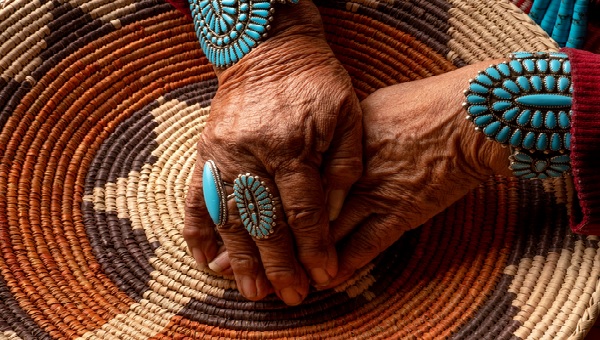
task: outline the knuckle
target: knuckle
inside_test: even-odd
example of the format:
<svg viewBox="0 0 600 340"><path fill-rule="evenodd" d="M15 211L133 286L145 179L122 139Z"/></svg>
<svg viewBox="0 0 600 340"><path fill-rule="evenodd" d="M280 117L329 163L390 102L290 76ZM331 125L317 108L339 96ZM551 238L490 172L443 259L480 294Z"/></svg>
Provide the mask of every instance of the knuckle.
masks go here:
<svg viewBox="0 0 600 340"><path fill-rule="evenodd" d="M291 226L295 233L310 232L310 235L319 236L322 234L316 233L315 234L313 228L327 223L326 222L324 213L324 209L321 207L312 207L299 210L293 209L289 211L285 211L287 216L289 225Z"/></svg>
<svg viewBox="0 0 600 340"><path fill-rule="evenodd" d="M185 225L183 229L182 230L182 234L183 238L187 240L194 239L204 239L210 236L212 232L212 230L206 230L209 228L202 228L193 226Z"/></svg>
<svg viewBox="0 0 600 340"><path fill-rule="evenodd" d="M233 269L236 274L249 275L255 274L259 271L260 265L260 260L256 257L251 254L245 253L236 252L229 250L230 263Z"/></svg>
<svg viewBox="0 0 600 340"><path fill-rule="evenodd" d="M296 272L293 268L285 266L265 266L265 273L269 281L275 286L282 287L286 287L292 285L296 282Z"/></svg>

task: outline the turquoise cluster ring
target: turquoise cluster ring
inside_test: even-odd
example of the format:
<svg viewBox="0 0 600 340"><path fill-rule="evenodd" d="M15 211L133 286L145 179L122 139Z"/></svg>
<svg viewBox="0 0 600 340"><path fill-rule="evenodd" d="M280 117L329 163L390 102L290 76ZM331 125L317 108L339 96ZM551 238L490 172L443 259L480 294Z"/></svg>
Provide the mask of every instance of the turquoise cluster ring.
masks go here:
<svg viewBox="0 0 600 340"><path fill-rule="evenodd" d="M511 148L510 168L515 176L528 179L558 177L570 171L570 136L572 95L571 66L567 53L558 52L517 52L509 55L510 61L491 66L477 74L477 76L469 81L469 86L465 93L466 100L463 105L468 113L467 117L474 125L476 130L482 132L489 139Z"/></svg>
<svg viewBox="0 0 600 340"><path fill-rule="evenodd" d="M213 222L214 222L218 229L227 223L228 215L227 201L234 198L243 226L251 236L258 239L264 239L269 237L273 232L276 225L276 206L280 199L274 197L265 183L260 178L249 173L239 175L232 184L227 183L222 180L220 173L214 161L209 160L204 164L202 181L203 185L203 193L206 207ZM233 187L233 193L228 195L225 189L226 185Z"/></svg>

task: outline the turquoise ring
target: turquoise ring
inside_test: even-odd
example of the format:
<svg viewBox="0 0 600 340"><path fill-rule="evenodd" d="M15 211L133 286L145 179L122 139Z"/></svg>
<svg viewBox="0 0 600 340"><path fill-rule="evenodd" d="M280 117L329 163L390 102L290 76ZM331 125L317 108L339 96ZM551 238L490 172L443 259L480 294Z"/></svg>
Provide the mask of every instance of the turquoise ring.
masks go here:
<svg viewBox="0 0 600 340"><path fill-rule="evenodd" d="M269 189L258 177L248 173L240 174L235 180L233 186L234 192L233 196L235 200L243 225L252 237L260 239L266 238L272 234L276 225L276 203L278 199L274 198Z"/></svg>
<svg viewBox="0 0 600 340"><path fill-rule="evenodd" d="M209 160L204 164L202 181L203 185L203 193L206 207L211 218L218 228L226 223L228 214L227 209L227 197L224 187L224 183L221 179L219 171L213 160Z"/></svg>

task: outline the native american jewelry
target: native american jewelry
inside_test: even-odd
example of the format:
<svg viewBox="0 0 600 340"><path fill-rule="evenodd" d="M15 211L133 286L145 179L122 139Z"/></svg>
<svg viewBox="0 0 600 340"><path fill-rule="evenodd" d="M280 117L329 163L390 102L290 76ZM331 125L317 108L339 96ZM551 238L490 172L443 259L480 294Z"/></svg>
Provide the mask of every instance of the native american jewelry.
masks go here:
<svg viewBox="0 0 600 340"><path fill-rule="evenodd" d="M275 204L277 199L273 197L265 183L260 181L259 177L247 173L238 175L233 185L234 191L234 198L236 202L243 225L250 234L252 236L260 239L268 237L273 231L276 224L276 211Z"/></svg>
<svg viewBox="0 0 600 340"><path fill-rule="evenodd" d="M510 168L516 176L526 178L538 178L557 177L570 170L570 162L569 158L572 92L571 67L567 54L552 52L518 52L510 55L511 61L498 64L478 73L470 82L469 88L465 91L466 101L463 105L468 113L467 119L473 122L477 130L482 132L490 139L511 147L513 153L510 157Z"/></svg>
<svg viewBox="0 0 600 340"><path fill-rule="evenodd" d="M235 63L242 58L267 37L267 32L273 19L274 3L296 3L300 0L188 0L189 2L197 37L204 52L211 63L217 67L228 67Z"/></svg>
<svg viewBox="0 0 600 340"><path fill-rule="evenodd" d="M227 207L227 197L224 187L224 183L221 179L219 171L213 160L208 160L205 164L203 170L203 193L206 207L213 222L219 227L226 223L228 214Z"/></svg>

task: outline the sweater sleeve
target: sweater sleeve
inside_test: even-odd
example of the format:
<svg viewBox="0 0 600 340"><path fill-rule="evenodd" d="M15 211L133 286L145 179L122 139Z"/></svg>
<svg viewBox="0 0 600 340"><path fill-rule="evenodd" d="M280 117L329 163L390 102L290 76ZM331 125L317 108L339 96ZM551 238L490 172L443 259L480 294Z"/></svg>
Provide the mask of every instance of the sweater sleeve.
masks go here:
<svg viewBox="0 0 600 340"><path fill-rule="evenodd" d="M580 210L575 209L571 217L571 227L574 232L589 234L600 234L600 55L580 50L570 49L563 49L570 57L572 71L573 91L571 135L571 162L573 170L573 178Z"/></svg>
<svg viewBox="0 0 600 340"><path fill-rule="evenodd" d="M167 0L168 2L176 8L183 13L189 18L191 19L191 15L189 7L189 4L187 0Z"/></svg>

